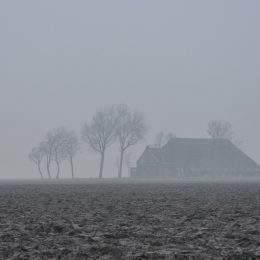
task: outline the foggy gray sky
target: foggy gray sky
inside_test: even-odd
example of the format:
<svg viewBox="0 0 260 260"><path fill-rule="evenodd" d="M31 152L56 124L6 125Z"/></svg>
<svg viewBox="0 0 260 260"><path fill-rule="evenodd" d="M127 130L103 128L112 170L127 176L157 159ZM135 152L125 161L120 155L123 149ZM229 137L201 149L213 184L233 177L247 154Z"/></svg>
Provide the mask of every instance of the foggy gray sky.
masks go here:
<svg viewBox="0 0 260 260"><path fill-rule="evenodd" d="M25 0L1 0L0 5L0 114L1 121L0 136L0 178L38 177L36 169L28 160L28 153L45 135L47 131L63 125L79 133L82 125L90 119L99 106L125 102L134 108L144 111L150 128L146 143L152 143L156 131L171 131L180 137L207 137L206 130L207 122L212 119L229 120L233 125L237 138L243 140L243 149L260 164L260 124L259 119L260 97L260 1L256 0L183 1L163 0L123 1L47 0L43 1ZM97 176L99 158L85 147L77 159L76 170L77 176ZM117 151L117 147L113 147L106 161L104 176L116 176L115 160L110 154ZM135 149L134 157L138 156L144 147L145 142Z"/></svg>

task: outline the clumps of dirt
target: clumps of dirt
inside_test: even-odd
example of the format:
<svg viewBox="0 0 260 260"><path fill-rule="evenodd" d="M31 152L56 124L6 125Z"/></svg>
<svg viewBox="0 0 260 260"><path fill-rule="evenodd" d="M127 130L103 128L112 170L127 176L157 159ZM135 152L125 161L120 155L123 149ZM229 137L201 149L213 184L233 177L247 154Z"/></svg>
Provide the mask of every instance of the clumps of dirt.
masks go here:
<svg viewBox="0 0 260 260"><path fill-rule="evenodd" d="M0 259L18 260L27 259L41 260L48 259L98 259L102 260L115 259L192 259L196 260L205 259L228 260L260 259L260 184L191 184L187 183L183 184L101 184L97 184L13 185L0 186Z"/></svg>

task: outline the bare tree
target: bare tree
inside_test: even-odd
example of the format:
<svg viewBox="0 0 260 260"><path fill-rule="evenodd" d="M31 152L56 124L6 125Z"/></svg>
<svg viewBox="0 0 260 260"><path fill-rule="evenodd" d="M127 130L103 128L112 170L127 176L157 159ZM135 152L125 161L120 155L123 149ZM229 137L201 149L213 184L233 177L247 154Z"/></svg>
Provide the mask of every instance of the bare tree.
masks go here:
<svg viewBox="0 0 260 260"><path fill-rule="evenodd" d="M104 166L105 154L106 149L114 143L115 139L115 131L118 121L118 119L115 108L116 107L112 106L111 107L100 109L92 119L92 122L83 126L82 131L82 137L83 141L87 143L90 147L92 149L96 152L100 154L100 161L99 178L103 178L103 170Z"/></svg>
<svg viewBox="0 0 260 260"><path fill-rule="evenodd" d="M63 160L70 160L72 178L74 178L74 170L73 159L77 152L79 148L79 143L76 135L72 132L67 131L65 127L60 127L53 131L47 133L44 141L40 143L39 147L32 150L30 157L33 161L39 165L39 172L40 170L40 163L45 157L46 161L46 166L49 180L52 178L51 167L53 161L56 165L57 171L56 176L57 180L60 176L60 165Z"/></svg>
<svg viewBox="0 0 260 260"><path fill-rule="evenodd" d="M167 144L169 140L175 137L175 135L174 134L170 132L167 134L166 134L163 132L159 132L155 137L154 147L157 148L161 148L166 144Z"/></svg>
<svg viewBox="0 0 260 260"><path fill-rule="evenodd" d="M39 146L41 148L39 148L45 157L46 159L46 167L49 180L50 179L52 178L51 171L50 172L50 167L52 159L52 148L51 146L48 142L44 141L42 142L41 142Z"/></svg>
<svg viewBox="0 0 260 260"><path fill-rule="evenodd" d="M52 132L48 132L46 136L45 140L42 144L42 149L44 150L46 157L47 165L47 169L49 177L50 178L51 178L50 167L52 161L55 162L57 170L56 176L57 180L60 176L60 166L61 162L67 158L68 147L68 138L69 134L67 130L63 127L58 128Z"/></svg>
<svg viewBox="0 0 260 260"><path fill-rule="evenodd" d="M143 140L147 131L147 128L145 122L145 118L143 114L137 111L133 112L132 113L126 105L119 105L117 108L118 119L118 124L116 130L116 136L119 143L120 151L120 160L119 165L118 178L122 178L122 171L124 156L125 151L130 147L137 144L139 141Z"/></svg>
<svg viewBox="0 0 260 260"><path fill-rule="evenodd" d="M60 176L60 163L63 158L63 151L64 135L65 129L61 127L61 128L56 129L54 132L48 132L46 136L46 141L50 148L50 157L56 164L57 169L56 178L58 179Z"/></svg>
<svg viewBox="0 0 260 260"><path fill-rule="evenodd" d="M31 153L29 155L30 160L37 165L39 173L41 177L41 179L45 179L44 178L41 168L41 164L43 159L45 155L40 147L35 147L37 148L32 149Z"/></svg>
<svg viewBox="0 0 260 260"><path fill-rule="evenodd" d="M225 122L220 121L216 120L213 120L208 123L208 127L207 132L213 139L225 139L232 140L234 136L234 132L233 132L231 123L227 121Z"/></svg>
<svg viewBox="0 0 260 260"><path fill-rule="evenodd" d="M74 165L73 160L75 156L79 150L79 142L77 137L74 132L66 132L64 137L65 139L65 143L63 146L63 150L62 152L65 158L69 160L71 168L71 176L73 180L75 176L74 173Z"/></svg>

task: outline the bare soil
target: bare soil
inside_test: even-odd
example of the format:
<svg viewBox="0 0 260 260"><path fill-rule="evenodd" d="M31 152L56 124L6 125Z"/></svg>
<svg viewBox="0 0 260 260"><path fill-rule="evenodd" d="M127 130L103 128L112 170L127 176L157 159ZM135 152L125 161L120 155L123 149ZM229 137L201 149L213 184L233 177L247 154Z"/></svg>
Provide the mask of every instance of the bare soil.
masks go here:
<svg viewBox="0 0 260 260"><path fill-rule="evenodd" d="M10 184L0 185L0 259L31 259L35 260L54 259L178 259L232 259L237 260L260 259L260 183L254 183L118 183L87 183L35 184Z"/></svg>

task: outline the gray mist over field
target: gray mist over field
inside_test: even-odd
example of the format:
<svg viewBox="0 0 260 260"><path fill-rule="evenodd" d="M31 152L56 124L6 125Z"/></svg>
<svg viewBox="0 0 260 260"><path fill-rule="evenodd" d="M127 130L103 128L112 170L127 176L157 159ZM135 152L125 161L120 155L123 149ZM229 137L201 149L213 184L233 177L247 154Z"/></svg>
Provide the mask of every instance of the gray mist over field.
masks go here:
<svg viewBox="0 0 260 260"><path fill-rule="evenodd" d="M79 137L83 125L89 122L99 107L126 102L131 109L137 109L145 114L149 130L145 140L131 149L131 161L133 165L146 145L153 143L155 135L160 131L171 132L179 137L208 137L206 130L208 122L215 119L231 122L236 138L243 141L242 149L260 164L260 129L259 116L260 104L259 100L260 92L260 4L259 0L243 1L166 1L83 1L49 0L41 1L17 0L0 2L0 116L1 120L0 141L0 178L38 178L37 168L28 160L29 151L44 138L47 132L62 126L75 131ZM75 160L75 176L80 177L97 177L99 157L84 144ZM107 150L104 173L104 177L112 177L117 175L116 163L118 154L118 147L116 143ZM70 177L67 162L62 165L61 173L62 177Z"/></svg>

